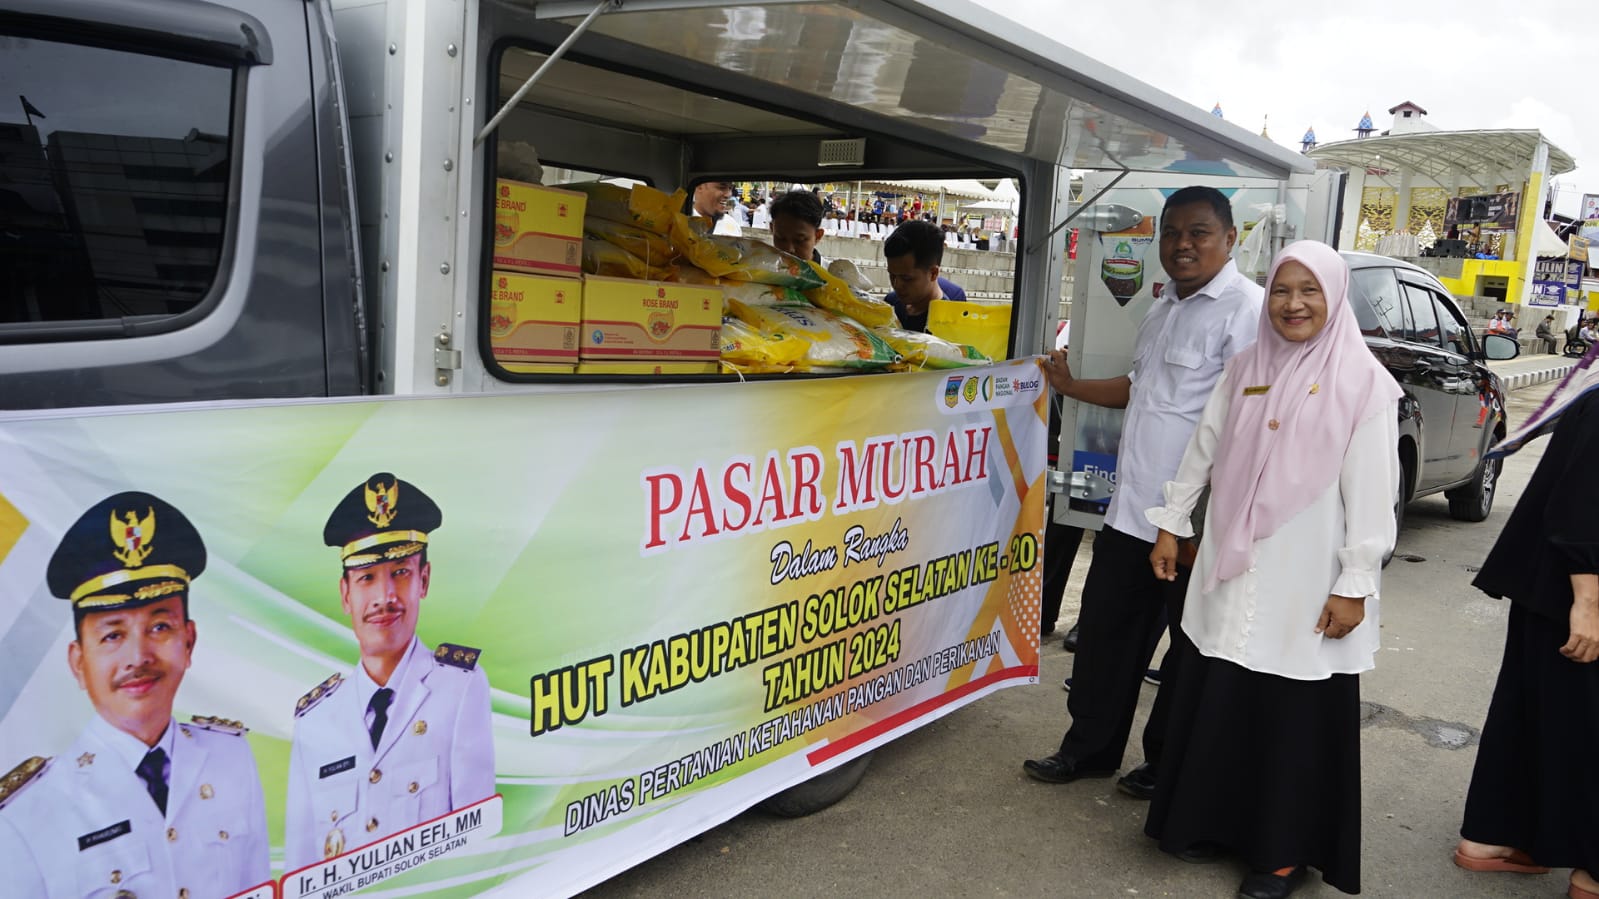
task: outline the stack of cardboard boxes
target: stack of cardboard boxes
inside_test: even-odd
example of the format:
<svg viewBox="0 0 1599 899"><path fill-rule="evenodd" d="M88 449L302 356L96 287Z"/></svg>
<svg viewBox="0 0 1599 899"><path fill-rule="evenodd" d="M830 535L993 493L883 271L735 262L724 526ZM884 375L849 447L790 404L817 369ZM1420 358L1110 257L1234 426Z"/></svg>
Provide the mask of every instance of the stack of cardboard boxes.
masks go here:
<svg viewBox="0 0 1599 899"><path fill-rule="evenodd" d="M722 291L717 287L582 275L583 225L587 197L582 193L501 179L497 188L490 331L495 358L510 373L644 374L694 374L719 372L719 333L722 311Z"/></svg>

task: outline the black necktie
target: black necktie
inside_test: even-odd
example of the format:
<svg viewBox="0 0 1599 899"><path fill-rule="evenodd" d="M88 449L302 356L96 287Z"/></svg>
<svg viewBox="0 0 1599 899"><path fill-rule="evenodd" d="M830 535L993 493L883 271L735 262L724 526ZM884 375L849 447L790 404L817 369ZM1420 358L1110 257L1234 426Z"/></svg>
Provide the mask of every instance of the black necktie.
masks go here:
<svg viewBox="0 0 1599 899"><path fill-rule="evenodd" d="M146 784L148 793L164 816L167 804L168 790L165 771L167 756L163 749L158 747L148 751L136 769L136 773Z"/></svg>
<svg viewBox="0 0 1599 899"><path fill-rule="evenodd" d="M373 720L369 731L374 751L379 743L388 719L387 711L393 699L394 691L389 688L380 688L373 694L368 706L368 711L373 712Z"/></svg>

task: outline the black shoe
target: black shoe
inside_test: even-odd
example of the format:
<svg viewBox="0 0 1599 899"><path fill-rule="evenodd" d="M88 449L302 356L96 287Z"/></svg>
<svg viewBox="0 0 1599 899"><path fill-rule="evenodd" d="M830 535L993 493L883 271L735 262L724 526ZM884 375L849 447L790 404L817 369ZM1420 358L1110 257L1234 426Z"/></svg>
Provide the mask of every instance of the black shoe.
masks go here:
<svg viewBox="0 0 1599 899"><path fill-rule="evenodd" d="M1047 637L1053 635L1056 630L1056 626L1053 622L1042 626L1041 631L1041 637Z"/></svg>
<svg viewBox="0 0 1599 899"><path fill-rule="evenodd" d="M1065 635L1062 643L1063 647L1066 651L1075 653L1077 650L1079 634L1079 626L1075 623Z"/></svg>
<svg viewBox="0 0 1599 899"><path fill-rule="evenodd" d="M1194 864L1204 864L1217 861L1223 857L1223 848L1217 844L1208 842L1198 842L1183 850L1174 854L1179 860Z"/></svg>
<svg viewBox="0 0 1599 899"><path fill-rule="evenodd" d="M1077 760L1056 753L1043 759L1024 761L1023 768L1026 774L1036 780L1048 783L1061 784L1069 783L1082 778L1104 778L1114 775L1114 770L1097 769L1093 770L1082 768Z"/></svg>
<svg viewBox="0 0 1599 899"><path fill-rule="evenodd" d="M1070 692L1072 688L1073 681L1073 677L1066 677L1063 682L1063 687L1065 691Z"/></svg>
<svg viewBox="0 0 1599 899"><path fill-rule="evenodd" d="M1146 761L1116 781L1118 790L1134 798L1142 800L1149 800L1154 797L1156 785L1156 769Z"/></svg>
<svg viewBox="0 0 1599 899"><path fill-rule="evenodd" d="M1252 873L1242 881L1237 895L1242 899L1285 899L1293 893L1306 877L1306 868L1302 865L1297 867L1287 876L1280 876L1270 872L1262 872Z"/></svg>
<svg viewBox="0 0 1599 899"><path fill-rule="evenodd" d="M1144 678L1145 682L1158 687L1161 685L1161 677L1159 669L1147 669Z"/></svg>

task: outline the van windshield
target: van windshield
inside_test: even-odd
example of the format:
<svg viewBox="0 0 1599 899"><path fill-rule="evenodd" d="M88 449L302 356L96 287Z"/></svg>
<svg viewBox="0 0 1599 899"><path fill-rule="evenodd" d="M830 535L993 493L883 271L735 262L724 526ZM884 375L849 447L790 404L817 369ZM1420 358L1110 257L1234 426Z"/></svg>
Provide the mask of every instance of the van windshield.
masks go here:
<svg viewBox="0 0 1599 899"><path fill-rule="evenodd" d="M233 72L228 68L110 49L0 33L0 84L7 86L0 112L0 325L175 315L196 306L208 292L219 266L228 203Z"/></svg>

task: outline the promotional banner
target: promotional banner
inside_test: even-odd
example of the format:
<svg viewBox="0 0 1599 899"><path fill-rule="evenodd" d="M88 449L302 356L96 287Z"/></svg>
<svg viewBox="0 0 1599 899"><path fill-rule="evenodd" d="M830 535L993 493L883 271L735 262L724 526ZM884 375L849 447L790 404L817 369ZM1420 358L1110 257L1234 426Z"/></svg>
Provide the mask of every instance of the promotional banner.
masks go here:
<svg viewBox="0 0 1599 899"><path fill-rule="evenodd" d="M1034 359L954 372L576 393L152 407L0 416L0 731L0 869L14 895L249 897L560 895L576 892L1000 687L1037 681L1047 391Z"/></svg>

